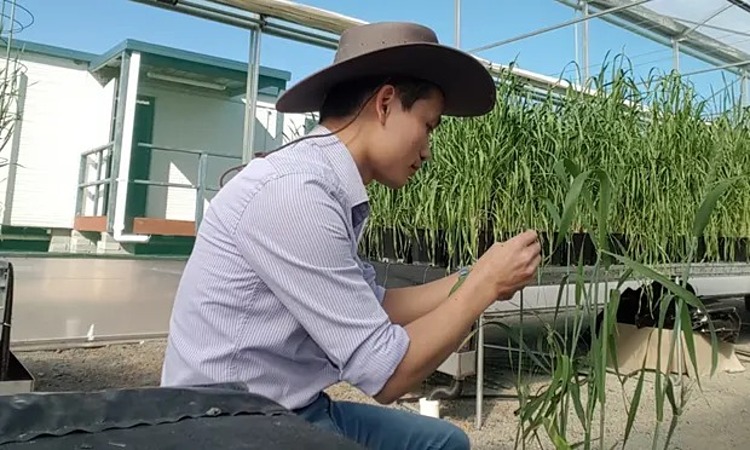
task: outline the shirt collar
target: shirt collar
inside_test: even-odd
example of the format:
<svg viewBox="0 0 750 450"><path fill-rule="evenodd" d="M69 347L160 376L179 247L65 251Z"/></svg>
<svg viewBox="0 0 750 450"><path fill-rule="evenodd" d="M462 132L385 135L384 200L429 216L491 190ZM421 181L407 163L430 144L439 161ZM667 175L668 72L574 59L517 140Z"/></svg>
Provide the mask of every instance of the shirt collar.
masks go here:
<svg viewBox="0 0 750 450"><path fill-rule="evenodd" d="M322 150L322 154L326 157L335 173L339 177L350 203L352 207L368 202L369 198L360 173L352 156L348 149L336 135L332 135L310 140L310 143L318 147ZM331 133L328 129L321 125L319 125L308 134L317 136Z"/></svg>

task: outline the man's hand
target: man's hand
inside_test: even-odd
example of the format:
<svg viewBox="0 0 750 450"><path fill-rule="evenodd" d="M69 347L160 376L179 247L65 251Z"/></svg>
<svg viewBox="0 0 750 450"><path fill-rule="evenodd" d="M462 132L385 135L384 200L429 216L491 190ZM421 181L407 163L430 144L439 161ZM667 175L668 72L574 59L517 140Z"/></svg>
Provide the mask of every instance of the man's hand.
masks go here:
<svg viewBox="0 0 750 450"><path fill-rule="evenodd" d="M518 291L532 281L541 261L541 246L538 241L536 232L528 231L514 237L508 241L496 243L482 255L476 263L466 282L479 283L486 283L488 287L492 289L498 299L508 300Z"/></svg>
<svg viewBox="0 0 750 450"><path fill-rule="evenodd" d="M389 380L374 398L381 403L390 403L405 393L408 389L426 378L458 347L480 315L493 303L499 299L508 298L531 281L541 261L541 248L535 232L531 231L519 235L503 243L494 244L476 263L466 279L455 292L429 312L404 326L410 339L410 344L406 354ZM450 288L446 282L445 288L450 292Z"/></svg>

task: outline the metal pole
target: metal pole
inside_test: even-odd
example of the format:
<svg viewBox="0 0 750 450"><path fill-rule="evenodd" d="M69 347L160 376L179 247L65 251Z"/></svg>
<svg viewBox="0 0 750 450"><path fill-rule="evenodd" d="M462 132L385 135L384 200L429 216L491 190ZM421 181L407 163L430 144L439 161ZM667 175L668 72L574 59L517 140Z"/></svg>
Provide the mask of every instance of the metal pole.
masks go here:
<svg viewBox="0 0 750 450"><path fill-rule="evenodd" d="M677 39L672 39L673 59L673 70L677 71L678 73L680 70L680 55L679 40Z"/></svg>
<svg viewBox="0 0 750 450"><path fill-rule="evenodd" d="M204 206L206 191L207 165L207 161L208 155L202 152L199 157L198 166L197 186L196 195L195 224L195 231L197 233L203 218L204 210Z"/></svg>
<svg viewBox="0 0 750 450"><path fill-rule="evenodd" d="M242 160L244 164L248 163L253 157L254 137L259 75L260 51L261 28L257 27L254 29L250 30L249 55L246 89L245 108L245 117Z"/></svg>
<svg viewBox="0 0 750 450"><path fill-rule="evenodd" d="M461 0L454 0L454 33L455 47L460 49L461 43L460 45L461 37Z"/></svg>
<svg viewBox="0 0 750 450"><path fill-rule="evenodd" d="M477 322L478 329L477 334L476 364L477 366L476 374L475 411L475 426L477 429L481 429L483 421L483 415L484 373L484 348L485 344L484 339L484 316L482 313Z"/></svg>
<svg viewBox="0 0 750 450"><path fill-rule="evenodd" d="M469 53L473 53L489 49L542 34L559 29L595 18L610 14L649 2L650 0L640 0L635 2L615 7L592 14L591 14L586 17L578 18L555 25L543 28L533 32L523 34L518 36L493 43L470 50Z"/></svg>
<svg viewBox="0 0 750 450"><path fill-rule="evenodd" d="M590 76L589 49L589 7L588 0L583 0L583 18L584 20L582 24L583 28L582 47L582 52L583 66L584 74L583 85L587 84Z"/></svg>
<svg viewBox="0 0 750 450"><path fill-rule="evenodd" d="M750 106L750 81L748 77L748 72L743 70L741 75L740 86L740 102L741 106Z"/></svg>
<svg viewBox="0 0 750 450"><path fill-rule="evenodd" d="M87 167L88 167L87 160L88 156L81 155L79 163L79 171L77 191L75 213L76 216L85 216L85 207L84 205L85 193L86 187L80 187L80 185L86 183ZM97 193L98 191L98 185L97 187Z"/></svg>
<svg viewBox="0 0 750 450"><path fill-rule="evenodd" d="M319 46L324 48L337 49L338 38L334 36L327 36L319 31L310 31L270 22L265 22L257 17L257 14L244 15L192 2L184 1L174 5L147 0L130 0L132 1L170 11L179 12L196 17L210 20L244 29L251 29L262 24L264 28L264 34L270 35L308 44Z"/></svg>
<svg viewBox="0 0 750 450"><path fill-rule="evenodd" d="M110 169L109 195L107 201L107 230L111 232L114 231L115 221L115 210L119 187L116 181L120 170L124 124L126 111L125 107L126 103L126 96L128 89L131 58L130 52L124 51L121 56L120 74L117 84L116 105L112 157L112 163Z"/></svg>
<svg viewBox="0 0 750 450"><path fill-rule="evenodd" d="M580 61L580 48L579 39L580 37L579 24L574 24L574 52L575 52L574 56L574 60L577 67L580 67L581 62ZM581 74L580 70L577 70L575 76L576 74L576 82L578 85L582 85ZM577 9L576 12L577 15Z"/></svg>

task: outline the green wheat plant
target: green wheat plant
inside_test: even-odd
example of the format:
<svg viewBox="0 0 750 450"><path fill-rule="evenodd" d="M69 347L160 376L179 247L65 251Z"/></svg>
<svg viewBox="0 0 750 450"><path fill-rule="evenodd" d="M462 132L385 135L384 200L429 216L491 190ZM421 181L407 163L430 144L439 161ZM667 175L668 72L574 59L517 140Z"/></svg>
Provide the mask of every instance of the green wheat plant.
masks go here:
<svg viewBox="0 0 750 450"><path fill-rule="evenodd" d="M653 408L656 418L651 448L668 447L695 386L700 387L690 310L702 307L701 300L686 287L695 264L748 262L750 227L750 115L724 98L723 110L716 114L711 102L717 97L701 98L691 84L677 73L654 73L637 80L626 57L618 56L603 65L586 90L539 90L507 72L498 79L497 107L484 118L447 120L432 138L433 158L406 188L395 192L379 185L368 186L373 214L364 240L367 257L407 259L414 246L427 247L430 263L451 268L472 263L492 241L504 240L528 228L537 230L544 245L543 271L560 266L559 293L551 320L525 307L522 292L517 328L495 319L483 323L506 332L519 352L514 364L519 405L516 448L546 439L556 448L623 448L632 441L638 410ZM667 291L655 307L658 318L656 337L659 344L670 335L668 358L685 346L687 363L694 368L695 378L642 368L630 374L617 372L617 313L624 284L659 282ZM606 423L608 407L622 400L628 419L613 430ZM524 333L524 323L531 317L542 321L542 332L533 343ZM675 305L673 334L664 334L669 304ZM710 332L713 372L717 363L717 336ZM653 388L654 404L643 404L644 389ZM672 367L671 361L663 362L659 354L656 367Z"/></svg>
<svg viewBox="0 0 750 450"><path fill-rule="evenodd" d="M542 233L546 253L552 253L554 237L559 231L547 203L562 204L567 186L553 169L558 161L569 160L581 167L595 167L617 180L611 195L611 215L617 218L608 225L609 241L625 256L645 264L677 264L686 259L691 247L692 215L706 180L740 176L750 165L750 117L747 109L732 108L721 114L710 113L710 99L700 98L691 84L677 74L652 73L642 81L634 76L626 57L616 57L591 81L595 96L572 89L546 92L531 88L508 71L498 82L498 106L489 114L480 118L455 120L448 118L432 138L432 158L406 188L397 192L373 183L368 188L374 211L364 240L368 256L378 259L388 257L384 240L393 241L396 259L408 260L409 244L417 241L429 250L431 263L451 268L474 261L490 241L505 239L529 227ZM748 261L748 239L750 235L750 182L743 178L730 187L724 202L710 219L693 255L698 263ZM584 224L593 222L592 211L584 210L569 225L574 237L592 243ZM566 265L563 251L554 264Z"/></svg>
<svg viewBox="0 0 750 450"><path fill-rule="evenodd" d="M539 440L538 431L543 430L556 448L603 448L607 435L605 424L607 403L613 401L606 396L610 362L616 367L616 317L622 283L631 276L661 283L669 293L659 304L659 320L657 330L657 349L661 344L668 304L674 299L676 303L675 332L668 348L670 352L666 367L672 367L671 359L679 343L675 337L680 335L688 352L687 359L695 370L696 378L675 383L672 375L661 371L661 354L657 354L657 364L654 373L654 392L656 419L652 446L658 448L665 417L665 408L669 408L671 416L663 445L668 448L694 383L700 384L694 337L691 325L689 307L702 308L701 300L685 288L689 278L690 259L716 208L732 185L743 179L736 177L713 182L694 214L691 242L679 284L652 268L609 250L606 231L612 218L611 211L613 184L608 174L598 170L580 170L569 160L559 165L561 177L569 177L568 191L560 212L554 215L559 218L558 245L567 239L568 226L580 210L588 210L595 223L585 224L592 231L597 248L597 257L590 279L584 280L582 262L573 267L577 272L568 274L577 287L572 314L565 328L572 330L572 336L557 332L554 325L547 327L548 356L544 362L534 364L550 374L550 379L543 388L532 397L520 395L519 428L524 444L531 438ZM620 436L623 449L628 442L641 401L647 371L644 366L633 374L617 374L627 406L627 420ZM616 263L628 269L612 287L608 285L606 273ZM571 415L580 423L584 439L572 443L568 434ZM717 342L715 334L711 333L712 355L712 375L717 365ZM530 392L530 387L523 382L524 370L519 366L519 393ZM627 398L625 383L637 377L635 389L631 397ZM582 348L579 344L584 330L599 330L588 333L589 343ZM530 352L519 336L518 341L524 351ZM560 314L560 300L554 315ZM603 443L598 447L592 447L596 441Z"/></svg>

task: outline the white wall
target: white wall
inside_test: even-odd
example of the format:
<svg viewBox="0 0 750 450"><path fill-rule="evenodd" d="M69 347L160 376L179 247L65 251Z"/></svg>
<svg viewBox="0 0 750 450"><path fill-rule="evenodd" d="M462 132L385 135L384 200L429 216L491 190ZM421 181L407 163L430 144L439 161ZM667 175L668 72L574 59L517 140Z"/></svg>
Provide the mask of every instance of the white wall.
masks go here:
<svg viewBox="0 0 750 450"><path fill-rule="evenodd" d="M153 97L155 105L153 144L157 146L205 151L209 153L230 156L234 159L209 156L207 172L207 187L217 189L221 175L230 168L241 163L245 105L241 100L224 98L144 83L138 94ZM151 186L148 193L147 216L175 220L195 220L196 190L174 187L163 187ZM191 184L196 184L198 173L198 157L166 151L152 150L150 179L154 181ZM260 100L256 109L255 146L256 151L272 150L282 144L281 125L271 102ZM215 191L208 191L204 206L206 208Z"/></svg>
<svg viewBox="0 0 750 450"><path fill-rule="evenodd" d="M10 225L72 228L74 219L80 155L83 151L105 144L109 141L113 102L114 81L103 87L88 71L86 65L76 65L69 61L40 55L24 54L23 59L28 80L21 131L16 180L12 195ZM9 158L11 150L10 145L3 150L3 157ZM7 183L7 177L3 177L3 184Z"/></svg>
<svg viewBox="0 0 750 450"><path fill-rule="evenodd" d="M11 189L10 218L2 222L8 225L59 228L72 228L75 216L76 190L81 152L104 145L109 141L113 119L115 79L103 87L88 71L86 65L44 55L24 54L28 83L20 132L15 186ZM208 186L217 188L221 173L241 162L245 104L240 100L229 100L146 83L140 85L139 94L155 97L154 145L205 150L209 152L237 157L233 159L210 157L207 174ZM270 151L303 132L304 115L280 115L273 109L273 99L261 98L256 112L255 151ZM195 191L190 189L150 187L147 211L149 217L183 220L195 220ZM195 184L197 175L197 157L154 151L150 175L151 180ZM3 204L7 189L8 169L0 166L0 218L8 205ZM11 159L11 141L0 156L0 158ZM215 192L208 192L205 208ZM93 198L85 202L93 206Z"/></svg>

